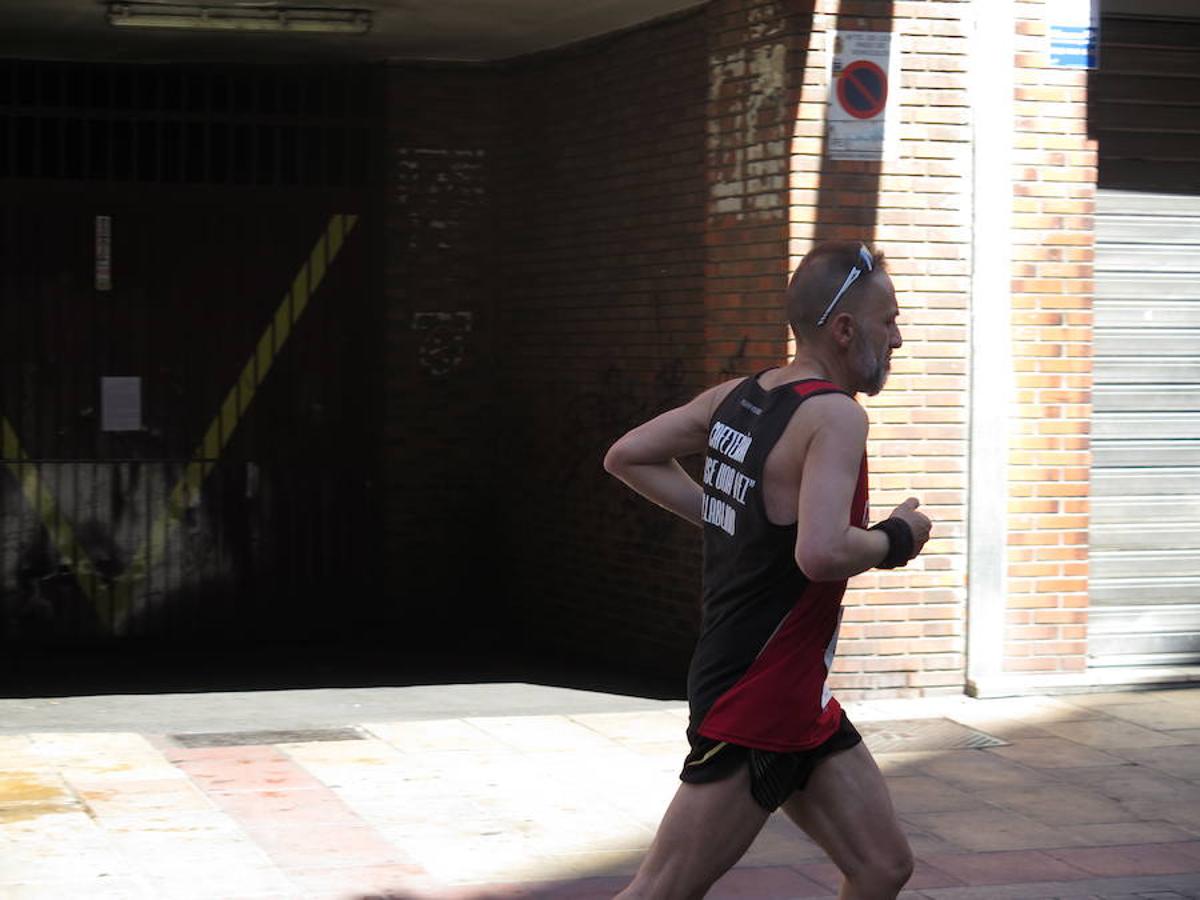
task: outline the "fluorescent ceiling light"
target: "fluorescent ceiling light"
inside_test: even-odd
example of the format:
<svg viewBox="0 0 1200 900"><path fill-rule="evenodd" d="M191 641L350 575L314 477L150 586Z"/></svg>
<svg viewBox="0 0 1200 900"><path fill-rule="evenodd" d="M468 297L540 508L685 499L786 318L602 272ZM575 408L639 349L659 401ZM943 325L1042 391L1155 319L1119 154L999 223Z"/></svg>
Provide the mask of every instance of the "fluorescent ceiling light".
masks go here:
<svg viewBox="0 0 1200 900"><path fill-rule="evenodd" d="M110 0L108 4L108 21L112 26L227 31L365 34L371 27L371 13L366 9L291 7L265 4L228 6L158 2L125 2Z"/></svg>

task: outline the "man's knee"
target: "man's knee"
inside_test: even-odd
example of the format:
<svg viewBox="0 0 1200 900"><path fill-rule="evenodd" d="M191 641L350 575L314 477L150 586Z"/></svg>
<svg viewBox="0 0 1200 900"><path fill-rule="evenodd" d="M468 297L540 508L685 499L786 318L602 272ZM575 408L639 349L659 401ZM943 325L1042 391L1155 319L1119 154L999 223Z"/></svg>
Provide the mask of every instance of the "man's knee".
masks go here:
<svg viewBox="0 0 1200 900"><path fill-rule="evenodd" d="M905 842L892 848L881 848L865 861L858 871L845 873L849 881L860 885L874 892L886 891L896 895L910 878L914 868L914 859L909 845Z"/></svg>
<svg viewBox="0 0 1200 900"><path fill-rule="evenodd" d="M613 900L702 900L716 879L700 882L686 881L669 871L647 872L644 865L632 883Z"/></svg>
<svg viewBox="0 0 1200 900"><path fill-rule="evenodd" d="M914 857L906 842L903 847L883 859L882 869L890 883L894 885L897 890L907 883L914 871Z"/></svg>

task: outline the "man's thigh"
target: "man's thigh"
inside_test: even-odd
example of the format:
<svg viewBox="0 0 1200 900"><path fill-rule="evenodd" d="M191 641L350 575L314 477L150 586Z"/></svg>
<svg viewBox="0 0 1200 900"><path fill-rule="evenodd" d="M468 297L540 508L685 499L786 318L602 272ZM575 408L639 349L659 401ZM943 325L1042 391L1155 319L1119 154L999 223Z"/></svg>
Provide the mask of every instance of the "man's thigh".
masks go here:
<svg viewBox="0 0 1200 900"><path fill-rule="evenodd" d="M782 807L785 813L828 853L834 863L848 876L869 869L880 860L907 859L910 853L908 843L896 815L885 780L865 744L860 743L850 749L831 755L816 766L805 788L792 794Z"/></svg>
<svg viewBox="0 0 1200 900"><path fill-rule="evenodd" d="M668 808L645 860L627 896L640 896L657 898L680 897L699 897L723 874L741 858L765 823L768 813L753 800L750 791L748 767L741 765L734 774L719 781L697 784L682 783Z"/></svg>

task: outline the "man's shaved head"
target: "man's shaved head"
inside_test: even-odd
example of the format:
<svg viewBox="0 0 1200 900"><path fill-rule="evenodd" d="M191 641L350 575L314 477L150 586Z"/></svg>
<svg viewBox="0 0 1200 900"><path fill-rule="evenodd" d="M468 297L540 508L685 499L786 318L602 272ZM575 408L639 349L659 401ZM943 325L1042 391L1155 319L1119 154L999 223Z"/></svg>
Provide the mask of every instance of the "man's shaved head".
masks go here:
<svg viewBox="0 0 1200 900"><path fill-rule="evenodd" d="M818 321L845 281L852 268L861 266L859 255L862 243L858 241L826 241L813 247L793 273L787 289L787 309L789 322L798 340L805 342L811 341L819 331ZM839 301L831 316L841 311L856 312L858 296L863 293L862 286L878 273L886 272L886 262L882 253L869 249L875 261L872 272L864 272Z"/></svg>

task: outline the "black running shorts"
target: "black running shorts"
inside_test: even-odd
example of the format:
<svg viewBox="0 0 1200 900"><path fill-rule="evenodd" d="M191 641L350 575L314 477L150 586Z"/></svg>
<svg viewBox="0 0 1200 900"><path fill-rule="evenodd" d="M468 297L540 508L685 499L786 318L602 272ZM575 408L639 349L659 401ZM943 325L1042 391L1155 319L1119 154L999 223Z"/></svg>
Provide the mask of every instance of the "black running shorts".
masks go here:
<svg viewBox="0 0 1200 900"><path fill-rule="evenodd" d="M773 812L795 791L804 789L816 765L824 758L836 752L849 749L861 742L861 736L843 711L839 729L822 744L808 750L787 752L777 752L755 749L699 736L687 757L680 775L682 781L690 783L705 783L719 781L732 775L741 764L749 765L752 798L768 812Z"/></svg>

